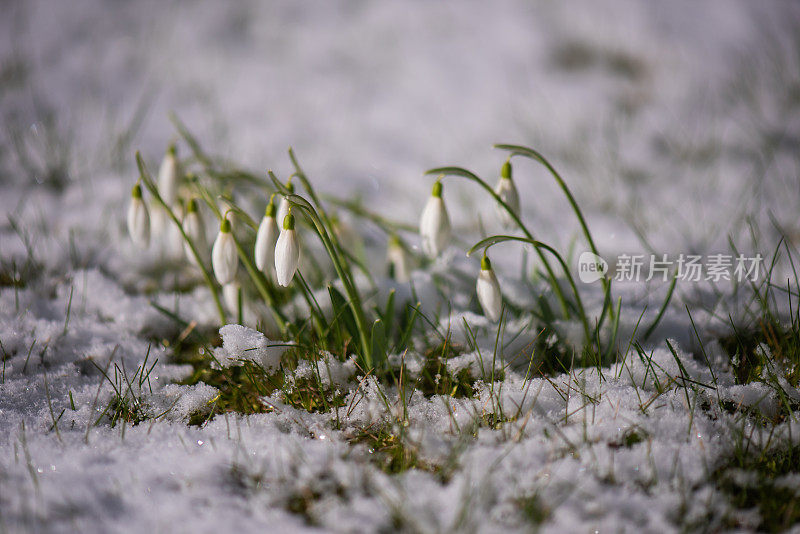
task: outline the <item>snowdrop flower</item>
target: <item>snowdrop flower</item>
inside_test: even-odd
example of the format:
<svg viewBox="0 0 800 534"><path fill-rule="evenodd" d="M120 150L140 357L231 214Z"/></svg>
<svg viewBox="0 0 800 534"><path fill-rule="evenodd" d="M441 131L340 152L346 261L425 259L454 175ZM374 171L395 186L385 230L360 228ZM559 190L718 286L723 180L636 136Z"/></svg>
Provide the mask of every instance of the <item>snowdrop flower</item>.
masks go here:
<svg viewBox="0 0 800 534"><path fill-rule="evenodd" d="M421 217L420 228L423 250L431 258L435 258L442 251L446 248L451 232L451 227L447 210L442 198L442 185L439 180L433 186L432 193L428 200Z"/></svg>
<svg viewBox="0 0 800 534"><path fill-rule="evenodd" d="M224 286L234 280L238 267L238 258L236 245L231 230L231 222L225 217L221 222L220 231L214 243L212 250L212 266L216 277L220 284Z"/></svg>
<svg viewBox="0 0 800 534"><path fill-rule="evenodd" d="M288 200L284 197L282 197L277 212L277 221L285 221L285 218L289 212L290 204ZM290 193L294 193L294 186L290 179L286 182L286 187Z"/></svg>
<svg viewBox="0 0 800 534"><path fill-rule="evenodd" d="M173 206L177 199L178 194L179 171L175 145L171 143L160 166L158 176L158 187L159 193L164 202L168 206Z"/></svg>
<svg viewBox="0 0 800 534"><path fill-rule="evenodd" d="M157 237L161 237L168 224L170 221L169 215L163 205L153 198L149 203L150 225L151 235Z"/></svg>
<svg viewBox="0 0 800 534"><path fill-rule="evenodd" d="M235 315L238 314L239 307L240 291L241 287L238 281L233 281L224 285L222 289L223 299L229 312Z"/></svg>
<svg viewBox="0 0 800 534"><path fill-rule="evenodd" d="M173 213L178 221L177 225L170 217L169 219L165 242L166 254L172 258L177 259L182 256L184 241L181 231L181 227L184 219L184 210L182 200L178 198L172 209Z"/></svg>
<svg viewBox="0 0 800 534"><path fill-rule="evenodd" d="M299 244L295 229L295 219L290 210L283 221L283 229L278 238L275 250L275 263L276 275L278 284L285 287L289 285L297 269L300 251Z"/></svg>
<svg viewBox="0 0 800 534"><path fill-rule="evenodd" d="M187 211L183 221L183 228L186 235L193 243L197 251L203 260L207 246L205 227L199 213L197 200L193 198L187 204ZM197 261L188 243L184 241L184 250L189 260L192 264L196 264Z"/></svg>
<svg viewBox="0 0 800 534"><path fill-rule="evenodd" d="M393 276L399 283L405 283L410 280L411 264L408 253L396 235L393 235L390 239L387 251L387 258L393 271Z"/></svg>
<svg viewBox="0 0 800 534"><path fill-rule="evenodd" d="M484 254L481 260L481 267L476 286L476 290L479 302L484 312L484 315L492 322L497 322L500 317L502 309L502 298L498 281L496 276L492 268L489 258Z"/></svg>
<svg viewBox="0 0 800 534"><path fill-rule="evenodd" d="M141 185L137 183L132 189L131 200L128 210L127 217L128 230L132 240L136 245L145 248L149 245L150 235L150 222L147 208L142 198L142 192Z"/></svg>
<svg viewBox="0 0 800 534"><path fill-rule="evenodd" d="M254 255L256 267L266 275L271 276L274 271L275 260L274 256L276 243L278 238L279 232L275 217L276 211L273 194L266 208L264 216L259 226L255 243Z"/></svg>
<svg viewBox="0 0 800 534"><path fill-rule="evenodd" d="M519 216L520 206L518 191L515 184L512 179L512 170L510 162L506 161L503 165L501 171L501 175L494 192L508 205L515 215ZM507 228L512 227L515 222L513 218L502 206L498 204L497 209L502 225Z"/></svg>

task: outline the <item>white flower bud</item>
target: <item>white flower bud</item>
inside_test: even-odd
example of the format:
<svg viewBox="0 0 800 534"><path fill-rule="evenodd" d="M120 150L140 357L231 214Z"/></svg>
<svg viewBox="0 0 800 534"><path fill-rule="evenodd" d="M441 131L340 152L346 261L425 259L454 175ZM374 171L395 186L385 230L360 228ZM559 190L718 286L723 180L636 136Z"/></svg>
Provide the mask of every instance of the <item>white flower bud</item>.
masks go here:
<svg viewBox="0 0 800 534"><path fill-rule="evenodd" d="M179 168L176 153L176 148L174 144L169 146L160 166L158 176L158 188L160 196L166 205L171 206L176 202L178 196Z"/></svg>
<svg viewBox="0 0 800 534"><path fill-rule="evenodd" d="M149 204L150 226L151 234L153 237L160 238L167 227L168 221L170 223L168 214L163 206L156 199L151 199Z"/></svg>
<svg viewBox="0 0 800 534"><path fill-rule="evenodd" d="M275 247L279 234L279 230L276 222L275 215L276 211L273 199L271 198L258 229L255 244L254 255L256 267L269 277L274 275L275 257Z"/></svg>
<svg viewBox="0 0 800 534"><path fill-rule="evenodd" d="M223 219L220 227L220 231L214 243L212 250L212 266L216 277L220 284L224 286L234 280L238 267L238 256L235 242L231 230L231 222L227 219Z"/></svg>
<svg viewBox="0 0 800 534"><path fill-rule="evenodd" d="M137 183L133 188L127 215L127 220L128 230L132 240L137 246L144 248L148 247L150 238L150 223L148 211L142 197L142 192L141 185Z"/></svg>
<svg viewBox="0 0 800 534"><path fill-rule="evenodd" d="M238 314L239 308L240 289L241 289L239 282L234 280L234 281L223 285L222 292L225 305L229 312L235 316Z"/></svg>
<svg viewBox="0 0 800 534"><path fill-rule="evenodd" d="M284 197L282 197L278 207L276 220L282 223L285 219L289 212L290 202ZM294 193L294 186L290 179L286 184L286 187L290 193Z"/></svg>
<svg viewBox="0 0 800 534"><path fill-rule="evenodd" d="M511 166L510 162L506 161L503 166L501 171L501 175L494 192L508 205L515 215L519 216L520 210L520 204L518 191L512 177ZM512 216L498 203L497 208L499 217L503 226L507 228L513 227L515 222Z"/></svg>
<svg viewBox="0 0 800 534"><path fill-rule="evenodd" d="M421 216L420 229L423 251L431 258L435 258L439 253L445 249L450 238L451 229L448 212L442 198L442 184L438 180L433 187L432 194L429 198Z"/></svg>
<svg viewBox="0 0 800 534"><path fill-rule="evenodd" d="M481 261L481 268L476 285L476 290L479 302L484 312L484 315L492 322L497 322L501 316L502 306L502 298L499 284L488 257L484 255Z"/></svg>
<svg viewBox="0 0 800 534"><path fill-rule="evenodd" d="M283 222L283 229L278 238L275 249L275 262L276 276L278 284L285 287L289 285L297 269L299 259L300 249L298 239L296 234L294 216L289 212L286 216Z"/></svg>
<svg viewBox="0 0 800 534"><path fill-rule="evenodd" d="M191 199L187 206L187 212L184 218L183 225L183 229L187 236L193 243L202 260L207 261L207 243L205 227L199 213L196 199ZM191 263L196 265L197 261L188 243L184 241L184 250L187 257Z"/></svg>
<svg viewBox="0 0 800 534"><path fill-rule="evenodd" d="M394 279L401 283L407 283L410 279L411 267L411 263L409 255L397 236L392 236L389 243L387 251L387 258L392 268Z"/></svg>
<svg viewBox="0 0 800 534"><path fill-rule="evenodd" d="M176 259L180 258L183 253L184 240L179 226L169 217L165 243L165 251L168 257ZM182 201L179 198L172 208L173 213L176 217L181 225L183 224L184 212Z"/></svg>

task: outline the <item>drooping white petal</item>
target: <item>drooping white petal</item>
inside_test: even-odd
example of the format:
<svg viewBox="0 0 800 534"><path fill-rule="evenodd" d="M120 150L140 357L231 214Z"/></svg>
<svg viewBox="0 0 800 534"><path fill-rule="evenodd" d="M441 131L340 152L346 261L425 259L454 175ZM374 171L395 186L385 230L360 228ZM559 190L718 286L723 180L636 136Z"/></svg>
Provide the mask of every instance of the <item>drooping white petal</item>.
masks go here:
<svg viewBox="0 0 800 534"><path fill-rule="evenodd" d="M207 241L205 227L201 218L197 211L189 211L186 215L183 222L183 229L187 236L193 243L202 260L207 261ZM184 241L184 250L187 257L191 263L196 265L197 261L188 243Z"/></svg>
<svg viewBox="0 0 800 534"><path fill-rule="evenodd" d="M445 205L441 197L434 196L430 196L422 213L420 224L420 232L422 239L423 252L431 258L436 258L446 247L450 238L451 230L449 216Z"/></svg>
<svg viewBox="0 0 800 534"><path fill-rule="evenodd" d="M148 248L150 237L150 223L148 211L146 205L141 197L132 197L127 214L127 220L128 230L132 240L137 246L144 248Z"/></svg>
<svg viewBox="0 0 800 534"><path fill-rule="evenodd" d="M161 197L166 205L171 206L176 202L178 195L179 171L177 158L175 152L174 147L170 147L160 165L158 176L158 190Z"/></svg>
<svg viewBox="0 0 800 534"><path fill-rule="evenodd" d="M254 252L256 267L267 276L272 276L274 272L275 260L275 248L279 234L278 226L275 217L270 217L265 215L262 219L257 233Z"/></svg>
<svg viewBox="0 0 800 534"><path fill-rule="evenodd" d="M499 320L502 309L502 298L498 280L492 268L487 269L481 269L476 285L476 290L479 302L484 312L484 314L490 321L495 322Z"/></svg>
<svg viewBox="0 0 800 534"><path fill-rule="evenodd" d="M234 239L228 226L228 231L220 231L216 239L212 249L212 266L216 277L221 285L228 284L234 280L238 267L238 255Z"/></svg>
<svg viewBox="0 0 800 534"><path fill-rule="evenodd" d="M289 212L290 204L288 200L284 197L282 197L278 205L276 220L282 224L286 216Z"/></svg>
<svg viewBox="0 0 800 534"><path fill-rule="evenodd" d="M278 284L285 287L289 285L297 269L299 259L300 249L298 240L295 229L283 229L278 238L275 249L275 264L276 276Z"/></svg>
<svg viewBox="0 0 800 534"><path fill-rule="evenodd" d="M168 257L176 259L181 258L183 251L184 240L179 226L169 216L167 223L168 224L165 242L165 251ZM184 211L181 203L177 201L172 208L173 213L181 224L184 218Z"/></svg>
<svg viewBox="0 0 800 534"><path fill-rule="evenodd" d="M157 200L152 199L149 205L150 227L151 235L155 238L161 238L170 222L170 219L168 214L162 205Z"/></svg>
<svg viewBox="0 0 800 534"><path fill-rule="evenodd" d="M239 306L240 284L236 281L224 284L222 290L224 303L229 313L236 315L238 314Z"/></svg>
<svg viewBox="0 0 800 534"><path fill-rule="evenodd" d="M515 215L519 216L520 204L518 191L514 182L511 178L501 177L495 189L495 193L511 208ZM497 208L499 217L503 226L507 228L514 226L515 221L502 205L497 204Z"/></svg>
<svg viewBox="0 0 800 534"><path fill-rule="evenodd" d="M394 277L399 283L405 283L410 280L411 266L411 262L408 253L403 246L399 242L392 240L389 244L387 251L387 258L393 269Z"/></svg>

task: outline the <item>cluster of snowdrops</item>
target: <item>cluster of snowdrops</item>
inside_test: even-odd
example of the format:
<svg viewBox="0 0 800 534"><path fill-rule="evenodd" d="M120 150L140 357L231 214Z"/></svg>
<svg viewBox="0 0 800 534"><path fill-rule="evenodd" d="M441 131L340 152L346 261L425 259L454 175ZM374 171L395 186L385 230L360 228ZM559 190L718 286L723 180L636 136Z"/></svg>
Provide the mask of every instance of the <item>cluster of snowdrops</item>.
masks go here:
<svg viewBox="0 0 800 534"><path fill-rule="evenodd" d="M141 177L133 187L127 218L128 231L135 245L144 248L150 246L151 238L165 240L171 250L181 250L192 264L199 265L208 261L209 240L206 235L206 227L199 210L198 198L181 199L179 195L179 183L184 178L174 145L170 145L159 168L156 187L150 190L157 196L149 204L144 200ZM285 194L272 193L257 231L252 257L254 265L264 276L285 288L295 277L300 260L300 245L292 204ZM233 210L220 211L221 217L219 230L210 249L210 261L214 276L222 288L222 294L226 306L233 314L241 304L240 286L236 279L240 261L239 252L232 231ZM447 247L451 237L451 223L443 196L443 187L440 176L434 184L421 216L419 228L423 252L433 260ZM492 322L499 321L502 311L502 296L497 278L484 249L476 288L478 299L485 315ZM519 195L513 180L510 160L503 164L494 192L500 201L498 213L504 226L510 227L519 214ZM411 269L411 259L407 250L396 238L391 238L387 251L387 258L398 282L409 282ZM294 192L291 177L286 185L286 192ZM276 207L276 201L278 195L281 199Z"/></svg>

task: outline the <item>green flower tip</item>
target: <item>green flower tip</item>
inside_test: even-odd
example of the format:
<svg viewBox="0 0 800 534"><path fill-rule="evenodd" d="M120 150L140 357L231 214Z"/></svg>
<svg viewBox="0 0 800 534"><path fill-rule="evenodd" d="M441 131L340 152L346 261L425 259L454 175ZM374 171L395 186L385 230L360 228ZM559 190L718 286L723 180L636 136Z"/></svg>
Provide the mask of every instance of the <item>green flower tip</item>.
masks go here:
<svg viewBox="0 0 800 534"><path fill-rule="evenodd" d="M484 254L481 260L481 270L487 270L487 271L492 269L491 263L488 257Z"/></svg>
<svg viewBox="0 0 800 534"><path fill-rule="evenodd" d="M142 197L142 190L141 185L138 183L133 186L131 196L132 194L132 198L137 199L141 199Z"/></svg>
<svg viewBox="0 0 800 534"><path fill-rule="evenodd" d="M176 154L176 147L175 143L170 143L167 150L168 154L175 156Z"/></svg>
<svg viewBox="0 0 800 534"><path fill-rule="evenodd" d="M276 208L274 202L274 194L270 199L270 200L266 207L265 212L265 216L274 218L276 214Z"/></svg>
<svg viewBox="0 0 800 534"><path fill-rule="evenodd" d="M295 226L295 220L294 216L290 211L285 217L283 222L283 226L284 230L294 230Z"/></svg>
<svg viewBox="0 0 800 534"><path fill-rule="evenodd" d="M196 198L192 198L188 201L187 206L187 213L196 213L198 210L198 204Z"/></svg>
<svg viewBox="0 0 800 534"><path fill-rule="evenodd" d="M398 235L394 234L391 234L389 242L390 246L402 246L402 243Z"/></svg>
<svg viewBox="0 0 800 534"><path fill-rule="evenodd" d="M289 192L289 193L293 194L294 192L294 186L291 180L292 179L289 179L286 184L286 187Z"/></svg>
<svg viewBox="0 0 800 534"><path fill-rule="evenodd" d="M441 182L441 181L436 180L438 181L434 183L432 190L432 196L434 197L441 198L442 194L443 186Z"/></svg>
<svg viewBox="0 0 800 534"><path fill-rule="evenodd" d="M509 160L507 160L503 165L501 169L501 177L504 178L511 179L512 175L512 169L511 164Z"/></svg>
<svg viewBox="0 0 800 534"><path fill-rule="evenodd" d="M230 221L226 218L225 218L221 221L220 230L223 233L230 233L231 231L231 225Z"/></svg>

